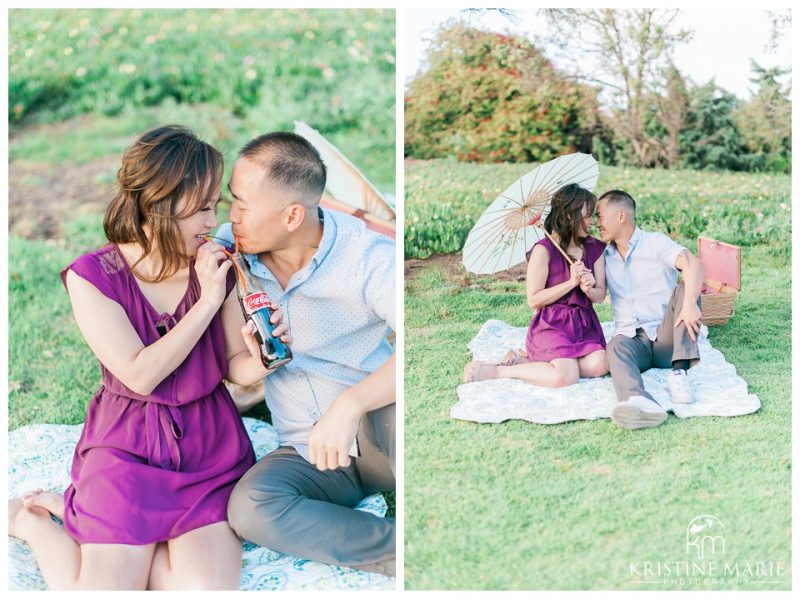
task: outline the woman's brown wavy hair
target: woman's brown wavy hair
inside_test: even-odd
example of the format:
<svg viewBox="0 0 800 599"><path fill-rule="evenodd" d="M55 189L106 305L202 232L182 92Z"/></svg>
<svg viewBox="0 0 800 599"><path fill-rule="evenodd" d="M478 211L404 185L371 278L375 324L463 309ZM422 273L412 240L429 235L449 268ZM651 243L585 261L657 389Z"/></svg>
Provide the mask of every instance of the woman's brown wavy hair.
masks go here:
<svg viewBox="0 0 800 599"><path fill-rule="evenodd" d="M207 203L209 196L221 183L224 165L221 153L185 128L177 125L167 125L147 131L125 151L117 177L117 193L105 212L103 227L108 241L114 243L138 243L143 249L143 255L132 267L133 272L137 263L157 249L162 259L161 269L152 280L136 274L139 278L152 282L162 281L179 270L182 262L188 258L176 221L194 214ZM182 197L187 200L181 211L177 213L177 206ZM145 234L145 227L150 229L150 237Z"/></svg>
<svg viewBox="0 0 800 599"><path fill-rule="evenodd" d="M593 193L575 184L567 184L554 193L550 202L551 209L545 220L544 227L550 233L557 232L559 244L566 253L572 239L581 248L586 238L580 238L578 235L584 207L589 206L589 214L593 214L597 203L597 198Z"/></svg>

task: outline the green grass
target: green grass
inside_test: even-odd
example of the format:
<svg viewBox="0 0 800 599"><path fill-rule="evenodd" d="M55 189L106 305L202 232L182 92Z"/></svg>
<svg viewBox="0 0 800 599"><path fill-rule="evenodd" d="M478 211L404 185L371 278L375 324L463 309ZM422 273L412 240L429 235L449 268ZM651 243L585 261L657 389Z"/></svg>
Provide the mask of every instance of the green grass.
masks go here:
<svg viewBox="0 0 800 599"><path fill-rule="evenodd" d="M84 422L87 403L100 385L100 370L97 360L87 346L75 324L68 296L60 281L59 274L78 254L100 247L102 240L102 215L80 217L68 223L68 241L27 240L12 236L9 241L9 377L8 424L10 430L33 422L75 424Z"/></svg>
<svg viewBox="0 0 800 599"><path fill-rule="evenodd" d="M782 253L787 263L790 257L791 229L791 179L788 175L657 170L601 166L596 194L614 188L629 191L637 202L637 221L648 230L662 231L679 238L695 240L700 234L743 246L759 244L769 245L774 253ZM450 253L460 251L470 230L480 215L501 192L535 165L529 164L464 164L451 160L408 161L405 170L405 258L424 258L435 253Z"/></svg>
<svg viewBox="0 0 800 599"><path fill-rule="evenodd" d="M293 129L293 120L304 120L332 141L383 190L394 192L395 162L395 17L393 10L14 10L9 12L9 119L12 139L32 125L60 122L87 114L102 117L89 124L81 119L53 139L51 128L11 146L11 159L33 157L60 163L62 158L88 160L119 152L147 127L174 121L194 129L223 150L234 153L245 141L268 131Z"/></svg>
<svg viewBox="0 0 800 599"><path fill-rule="evenodd" d="M754 415L732 418L670 419L663 427L627 432L607 420L544 426L516 420L497 425L482 425L450 419L449 412L467 355L466 343L490 316L522 327L529 323L522 284L508 294L503 283L487 290L463 288L448 283L437 268L427 268L406 288L405 413L405 560L407 589L569 589L636 588L628 571L628 562L682 560L685 527L694 516L713 513L728 526L729 561L777 560L790 564L791 450L790 341L790 284L784 270L762 248L747 254L744 268L747 279L761 281L736 299L737 315L725 326L711 329L711 338L762 401L762 409ZM610 319L610 309L603 305L601 319ZM789 589L789 574L779 588Z"/></svg>
<svg viewBox="0 0 800 599"><path fill-rule="evenodd" d="M742 270L743 289L736 301L736 314L725 326L710 328L711 341L737 369L763 404L756 414L732 418L671 418L660 428L626 431L606 419L547 426L515 420L491 426L451 419L449 415L468 355L467 343L489 317L523 327L530 322L523 283L498 282L490 277L472 277L470 285L450 277L436 266L422 266L405 285L405 577L407 589L599 589L682 588L631 583L630 562L684 561L686 525L697 515L712 514L726 524L726 562L781 561L787 570L779 585L745 584L738 588L791 588L791 291L789 209L788 178L651 171L633 172L604 168L604 189L620 178L638 199L649 193L659 201L644 210L658 211L664 222L688 222L699 208L682 205L687 186L696 193L727 189L730 199L772 181L764 193L771 200L757 205L771 226L745 240ZM525 171L527 167L467 165L442 160L408 165L406 216L436 210L436 201L463 201L472 214L477 203L492 200L501 185ZM695 240L675 229L672 235L692 249ZM612 318L610 306L600 305L597 310L603 322ZM699 588L737 588L717 583ZM708 211L725 210L709 201ZM492 189L488 180L503 181Z"/></svg>
<svg viewBox="0 0 800 599"><path fill-rule="evenodd" d="M102 183L113 185L123 151L144 131L163 124L174 123L186 126L223 153L225 164L224 181L227 181L240 148L255 136L274 130L268 121L257 122L249 117L241 118L222 108L211 104L188 105L167 101L159 106L127 109L115 116L98 115L77 117L58 125L28 127L17 131L9 148L9 156L11 160L53 164L65 168L82 165L109 156L117 157L113 167L109 169ZM395 161L393 140L377 136L369 137L367 132L357 129L352 129L326 135L382 192L395 194ZM293 130L292 119L298 119L313 122L312 113L302 113L300 108L288 106L289 112L287 130Z"/></svg>

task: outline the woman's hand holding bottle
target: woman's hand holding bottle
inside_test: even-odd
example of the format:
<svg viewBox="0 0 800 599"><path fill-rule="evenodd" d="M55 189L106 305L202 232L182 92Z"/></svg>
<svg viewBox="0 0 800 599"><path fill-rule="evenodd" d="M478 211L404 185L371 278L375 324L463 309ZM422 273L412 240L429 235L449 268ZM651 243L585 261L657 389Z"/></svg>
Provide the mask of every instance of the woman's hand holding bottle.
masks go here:
<svg viewBox="0 0 800 599"><path fill-rule="evenodd" d="M201 245L198 250L195 262L195 269L201 289L200 301L215 311L221 306L226 296L226 279L228 271L232 266L221 246L209 241Z"/></svg>

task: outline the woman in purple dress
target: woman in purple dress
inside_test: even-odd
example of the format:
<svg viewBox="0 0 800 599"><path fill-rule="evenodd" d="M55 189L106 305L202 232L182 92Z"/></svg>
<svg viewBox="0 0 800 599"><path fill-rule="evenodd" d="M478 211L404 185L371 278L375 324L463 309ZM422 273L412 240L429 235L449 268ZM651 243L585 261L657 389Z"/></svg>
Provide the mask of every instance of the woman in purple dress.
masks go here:
<svg viewBox="0 0 800 599"><path fill-rule="evenodd" d="M125 152L118 175L118 192L105 214L104 229L110 245L79 257L62 272L79 329L101 365L102 385L89 403L85 425L74 454L70 485L64 494L36 492L9 501L9 534L29 542L50 589L238 589L242 544L227 523L227 501L236 482L256 461L241 419L222 379L249 385L268 374L257 357L255 341L240 312L230 264L220 246L203 239L218 225L216 213L223 170L223 155L182 127L167 126L147 132ZM49 517L52 513L64 521L63 529ZM283 335L287 328L281 323L275 334Z"/></svg>
<svg viewBox="0 0 800 599"><path fill-rule="evenodd" d="M510 352L501 364L470 362L465 368L463 381L467 383L494 378L515 378L546 387L561 387L577 383L580 378L604 376L608 372L605 353L606 344L600 323L592 304L602 302L605 296L604 243L588 234L597 201L595 195L573 183L557 190L551 201L551 210L545 221L545 228L559 245L575 261L571 266L548 237L537 242L529 252L526 285L528 303L535 311L526 339L526 356Z"/></svg>

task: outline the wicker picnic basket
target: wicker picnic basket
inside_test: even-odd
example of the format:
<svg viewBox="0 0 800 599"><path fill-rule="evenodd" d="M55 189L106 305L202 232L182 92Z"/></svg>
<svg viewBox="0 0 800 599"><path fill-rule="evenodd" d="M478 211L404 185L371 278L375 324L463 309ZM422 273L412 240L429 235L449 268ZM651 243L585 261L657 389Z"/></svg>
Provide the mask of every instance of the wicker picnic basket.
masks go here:
<svg viewBox="0 0 800 599"><path fill-rule="evenodd" d="M702 322L708 326L727 324L729 318L735 314L734 307L734 301L741 287L741 249L737 246L704 237L698 237L698 256L703 266L704 272L704 284L700 295L701 304Z"/></svg>

